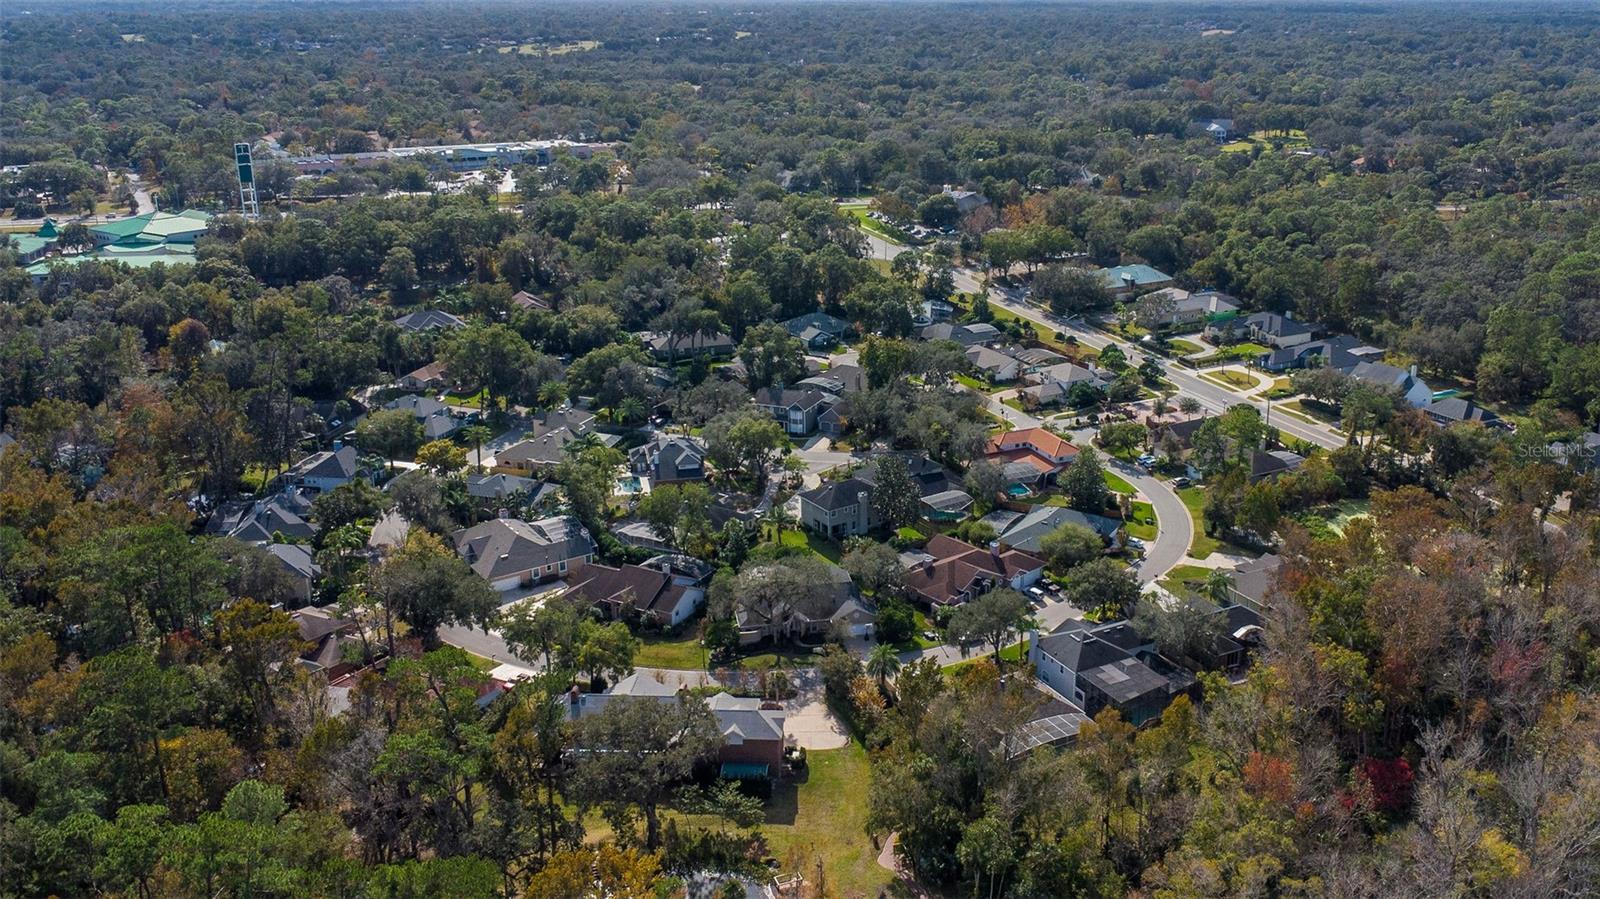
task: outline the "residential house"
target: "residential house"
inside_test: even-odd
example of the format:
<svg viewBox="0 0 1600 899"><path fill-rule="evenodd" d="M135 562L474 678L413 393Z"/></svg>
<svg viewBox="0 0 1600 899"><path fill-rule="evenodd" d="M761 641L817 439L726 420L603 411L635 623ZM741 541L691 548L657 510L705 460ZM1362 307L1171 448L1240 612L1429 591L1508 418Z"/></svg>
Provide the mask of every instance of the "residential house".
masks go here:
<svg viewBox="0 0 1600 899"><path fill-rule="evenodd" d="M1150 434L1150 446L1174 459L1179 458L1193 448L1194 435L1207 419L1203 416L1190 419L1175 421L1146 421Z"/></svg>
<svg viewBox="0 0 1600 899"><path fill-rule="evenodd" d="M953 341L965 347L970 347L987 344L1000 340L1004 333L992 324L981 322L962 324L943 322L924 326L918 334L924 341Z"/></svg>
<svg viewBox="0 0 1600 899"><path fill-rule="evenodd" d="M1406 370L1380 362L1362 361L1350 373L1352 378L1377 387L1397 390L1408 404L1416 408L1425 408L1431 405L1433 400L1433 390L1418 377L1415 364Z"/></svg>
<svg viewBox="0 0 1600 899"><path fill-rule="evenodd" d="M514 293L510 299L512 307L525 311L536 310L545 311L553 311L553 306L548 299L533 294L525 290Z"/></svg>
<svg viewBox="0 0 1600 899"><path fill-rule="evenodd" d="M1234 130L1234 120L1230 118L1214 118L1195 121L1191 123L1191 130L1201 133L1219 143L1226 143L1232 138Z"/></svg>
<svg viewBox="0 0 1600 899"><path fill-rule="evenodd" d="M760 776L768 776L784 764L785 724L786 716L781 704L750 698L741 698L722 691L705 700L716 721L724 740L715 758L730 776L755 768ZM610 702L620 697L659 702L695 701L683 686L663 682L648 674L636 673L614 684L607 693L585 695L574 687L566 699L568 719L575 720L598 713Z"/></svg>
<svg viewBox="0 0 1600 899"><path fill-rule="evenodd" d="M1020 590L1039 582L1042 575L1045 560L1033 554L1013 549L1003 550L998 543L982 548L945 535L935 535L924 547L919 557L908 568L905 574L906 587L917 600L931 607L959 605L1003 585Z"/></svg>
<svg viewBox="0 0 1600 899"><path fill-rule="evenodd" d="M473 570L499 591L509 591L566 575L572 566L594 562L595 543L585 528L572 516L560 516L528 522L512 518L498 518L455 532L453 537L457 550Z"/></svg>
<svg viewBox="0 0 1600 899"><path fill-rule="evenodd" d="M608 617L620 620L645 617L662 627L674 627L688 619L704 603L704 590L690 579L675 577L669 569L638 565L614 567L596 563L577 565L567 577L569 586L566 595L583 600L603 610Z"/></svg>
<svg viewBox="0 0 1600 899"><path fill-rule="evenodd" d="M991 438L986 449L985 457L1002 464L1014 462L1025 462L1045 474L1047 478L1052 478L1067 467L1078 455L1078 449L1060 436L1042 427L1035 427L1004 432Z"/></svg>
<svg viewBox="0 0 1600 899"><path fill-rule="evenodd" d="M1123 536L1123 522L1106 516L1084 513L1071 508L1041 504L1033 506L1026 513L1008 520L1003 528L996 528L1001 546L1032 553L1039 553L1044 538L1065 525L1072 524L1088 528L1099 536L1110 547L1120 546Z"/></svg>
<svg viewBox="0 0 1600 899"><path fill-rule="evenodd" d="M855 476L869 485L875 486L879 479L879 467L882 461L891 456L900 459L905 466L919 496L927 496L960 486L960 480L942 465L919 452L893 452L874 455L863 464Z"/></svg>
<svg viewBox="0 0 1600 899"><path fill-rule="evenodd" d="M859 365L851 364L836 364L825 370L826 376L839 382L844 393L858 392L868 389L867 379L864 371Z"/></svg>
<svg viewBox="0 0 1600 899"><path fill-rule="evenodd" d="M413 391L433 392L445 389L449 384L446 365L440 361L434 361L402 376L395 382L403 389Z"/></svg>
<svg viewBox="0 0 1600 899"><path fill-rule="evenodd" d="M460 318L452 314L437 310L427 309L412 312L394 319L393 323L403 329L414 332L422 332L441 329L446 330L455 330L465 327L465 322Z"/></svg>
<svg viewBox="0 0 1600 899"><path fill-rule="evenodd" d="M692 334L676 336L658 333L644 333L643 337L646 347L653 357L661 361L674 360L683 360L702 357L709 358L725 358L733 356L735 345L727 333L699 331Z"/></svg>
<svg viewBox="0 0 1600 899"><path fill-rule="evenodd" d="M474 499L479 508L494 510L505 506L525 502L533 505L555 488L546 482L504 473L480 473L467 475L465 482L468 496Z"/></svg>
<svg viewBox="0 0 1600 899"><path fill-rule="evenodd" d="M1268 554L1239 563L1231 573L1230 597L1233 603L1246 606L1260 613L1266 608L1277 581L1278 572L1282 565L1282 557L1275 554Z"/></svg>
<svg viewBox="0 0 1600 899"><path fill-rule="evenodd" d="M834 316L819 312L812 312L788 320L782 323L791 335L800 341L807 351L823 350L838 344L850 331L851 327L849 323Z"/></svg>
<svg viewBox="0 0 1600 899"><path fill-rule="evenodd" d="M1484 409L1471 400L1456 396L1451 396L1434 401L1424 409L1429 418L1441 427L1447 427L1455 423L1472 422L1489 428L1502 429L1509 429L1508 425L1494 412Z"/></svg>
<svg viewBox="0 0 1600 899"><path fill-rule="evenodd" d="M1348 335L1335 335L1325 339L1315 340L1275 349L1256 358L1255 365L1267 371L1279 372L1303 368L1331 368L1347 374L1362 362L1381 358L1383 350L1368 345L1356 338Z"/></svg>
<svg viewBox="0 0 1600 899"><path fill-rule="evenodd" d="M871 503L872 485L856 476L839 481L826 481L818 487L799 493L800 519L802 526L836 540L851 536L864 535L879 525Z"/></svg>
<svg viewBox="0 0 1600 899"><path fill-rule="evenodd" d="M1146 307L1158 311L1140 316L1139 324L1150 329L1191 327L1235 314L1240 310L1237 299L1221 291L1207 290L1193 293L1174 287L1168 287L1142 298L1141 303L1153 296L1158 296L1158 303ZM1171 298L1171 306L1162 306L1159 299Z"/></svg>
<svg viewBox="0 0 1600 899"><path fill-rule="evenodd" d="M1098 625L1075 619L1047 636L1031 635L1029 657L1039 680L1093 716L1108 706L1117 709L1124 719L1137 726L1157 718L1177 693L1185 691L1192 680L1173 670L1170 674L1151 666L1155 659L1153 646L1139 638L1124 621Z"/></svg>
<svg viewBox="0 0 1600 899"><path fill-rule="evenodd" d="M355 665L345 661L345 645L353 642L359 645L357 622L340 618L325 610L314 608L302 608L290 612L290 618L297 627L299 639L306 647L299 657L302 665L312 671L328 671L331 675L334 669L342 668L353 670Z"/></svg>
<svg viewBox="0 0 1600 899"><path fill-rule="evenodd" d="M248 543L263 545L283 540L311 540L318 532L318 528L308 521L311 504L309 496L294 488L289 488L277 494L254 500L242 500L225 503L218 508L207 523L206 534L213 536L225 536Z"/></svg>
<svg viewBox="0 0 1600 899"><path fill-rule="evenodd" d="M564 447L573 442L586 439L591 434L604 445L614 445L619 439L616 435L603 434L595 430L595 415L582 409L568 408L544 412L532 418L524 438L496 454L491 464L498 471L521 474L529 474L553 467L568 458Z"/></svg>
<svg viewBox="0 0 1600 899"><path fill-rule="evenodd" d="M1584 470L1600 466L1600 432L1589 431L1569 441L1553 443L1548 447L1551 458L1562 464ZM3 448L3 439L4 435L0 435L0 448Z"/></svg>
<svg viewBox="0 0 1600 899"><path fill-rule="evenodd" d="M965 355L972 368L981 373L991 384L1004 384L1016 381L1022 375L1024 364L1009 353L981 345L966 348Z"/></svg>
<svg viewBox="0 0 1600 899"><path fill-rule="evenodd" d="M1286 450L1265 451L1256 450L1251 453L1249 481L1255 483L1265 480L1274 480L1283 475L1299 469L1306 459L1302 455Z"/></svg>
<svg viewBox="0 0 1600 899"><path fill-rule="evenodd" d="M837 438L843 436L850 426L849 420L841 410L840 406L836 404L829 407L818 416L818 433L831 438Z"/></svg>
<svg viewBox="0 0 1600 899"><path fill-rule="evenodd" d="M411 395L405 395L392 400L382 406L385 410L410 412L422 427L424 442L448 438L468 424L468 416L457 412L443 403L431 397Z"/></svg>
<svg viewBox="0 0 1600 899"><path fill-rule="evenodd" d="M314 583L321 573L320 567L316 564L310 547L302 544L272 543L265 548L268 553L279 561L294 584L296 598L303 604L311 601Z"/></svg>
<svg viewBox="0 0 1600 899"><path fill-rule="evenodd" d="M699 439L691 436L657 433L651 440L629 451L630 468L636 475L649 478L652 485L703 480L705 476L705 446Z"/></svg>
<svg viewBox="0 0 1600 899"><path fill-rule="evenodd" d="M1172 277L1148 265L1142 264L1134 264L1098 269L1094 274L1099 278L1103 286L1117 299L1126 299L1146 292L1171 286L1174 282Z"/></svg>
<svg viewBox="0 0 1600 899"><path fill-rule="evenodd" d="M931 299L922 302L915 310L913 316L913 324L919 327L934 323L943 322L952 318L956 311L954 305L945 300Z"/></svg>
<svg viewBox="0 0 1600 899"><path fill-rule="evenodd" d="M1276 348L1287 348L1310 342L1313 336L1313 328L1286 315L1272 312L1259 312L1240 319L1230 319L1210 325L1205 331L1208 338L1219 343L1239 339Z"/></svg>
<svg viewBox="0 0 1600 899"><path fill-rule="evenodd" d="M1038 369L1025 376L1030 385L1022 389L1021 394L1025 401L1041 406L1057 405L1069 401L1078 384L1083 384L1096 393L1102 392L1108 387L1108 382L1101 370L1082 366L1072 362L1063 362Z"/></svg>
<svg viewBox="0 0 1600 899"><path fill-rule="evenodd" d="M301 460L289 468L281 477L282 483L288 486L319 492L327 491L351 482L357 476L359 469L358 453L355 447L335 441L335 449L316 453Z"/></svg>
<svg viewBox="0 0 1600 899"><path fill-rule="evenodd" d="M818 390L769 387L756 392L751 400L757 409L770 415L784 426L785 432L792 436L808 436L817 430L819 415L834 401L828 395Z"/></svg>
<svg viewBox="0 0 1600 899"><path fill-rule="evenodd" d="M854 628L853 633L861 635L860 611L866 608L859 600L849 574L837 565L823 562L820 569L823 580L811 594L780 608L764 610L737 604L734 617L741 646L749 646L767 640L821 639L837 627ZM867 617L876 619L869 611Z"/></svg>

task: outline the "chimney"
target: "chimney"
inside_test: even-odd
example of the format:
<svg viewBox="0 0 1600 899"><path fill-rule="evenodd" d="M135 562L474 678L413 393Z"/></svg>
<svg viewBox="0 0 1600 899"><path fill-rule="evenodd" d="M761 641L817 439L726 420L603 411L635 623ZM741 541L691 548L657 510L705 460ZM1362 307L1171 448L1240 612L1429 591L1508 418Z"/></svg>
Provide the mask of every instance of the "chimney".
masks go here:
<svg viewBox="0 0 1600 899"><path fill-rule="evenodd" d="M1136 284L1135 278L1132 274L1124 273L1121 278L1126 289L1131 290L1135 288Z"/></svg>
<svg viewBox="0 0 1600 899"><path fill-rule="evenodd" d="M1418 368L1417 364L1413 363L1409 367L1408 371L1410 376L1414 379L1418 377Z"/></svg>
<svg viewBox="0 0 1600 899"><path fill-rule="evenodd" d="M575 684L569 689L569 703L574 706L578 706L581 702L581 692L579 686Z"/></svg>
<svg viewBox="0 0 1600 899"><path fill-rule="evenodd" d="M988 547L991 557L998 568L1001 560L1000 545L997 540L992 540L988 543Z"/></svg>

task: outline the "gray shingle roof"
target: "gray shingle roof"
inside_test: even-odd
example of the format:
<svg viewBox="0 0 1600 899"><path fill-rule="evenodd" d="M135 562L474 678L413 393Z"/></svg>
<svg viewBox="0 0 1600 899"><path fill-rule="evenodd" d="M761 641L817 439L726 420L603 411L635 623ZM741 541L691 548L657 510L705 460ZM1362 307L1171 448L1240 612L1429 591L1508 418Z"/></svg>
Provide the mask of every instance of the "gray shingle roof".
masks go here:
<svg viewBox="0 0 1600 899"><path fill-rule="evenodd" d="M480 576L493 580L561 562L585 557L594 553L594 543L587 531L571 516L560 516L527 523L518 519L494 519L454 533L457 549Z"/></svg>

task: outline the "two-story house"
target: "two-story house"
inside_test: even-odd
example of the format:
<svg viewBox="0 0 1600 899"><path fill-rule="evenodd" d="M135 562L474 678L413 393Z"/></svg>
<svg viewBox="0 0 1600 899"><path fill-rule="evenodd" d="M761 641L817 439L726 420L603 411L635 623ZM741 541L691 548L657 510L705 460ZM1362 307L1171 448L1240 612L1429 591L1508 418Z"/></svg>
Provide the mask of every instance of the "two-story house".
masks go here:
<svg viewBox="0 0 1600 899"><path fill-rule="evenodd" d="M756 391L751 401L757 409L771 416L783 426L786 433L792 436L806 436L816 432L820 414L833 403L833 398L819 390L771 387Z"/></svg>
<svg viewBox="0 0 1600 899"><path fill-rule="evenodd" d="M803 527L836 540L851 536L863 535L874 529L878 523L871 504L872 485L856 476L845 480L824 482L819 487L799 493L800 520Z"/></svg>
<svg viewBox="0 0 1600 899"><path fill-rule="evenodd" d="M473 570L499 591L509 591L565 576L575 565L592 563L596 549L594 541L584 527L572 516L560 516L529 522L511 518L497 518L454 532L453 537L457 550Z"/></svg>

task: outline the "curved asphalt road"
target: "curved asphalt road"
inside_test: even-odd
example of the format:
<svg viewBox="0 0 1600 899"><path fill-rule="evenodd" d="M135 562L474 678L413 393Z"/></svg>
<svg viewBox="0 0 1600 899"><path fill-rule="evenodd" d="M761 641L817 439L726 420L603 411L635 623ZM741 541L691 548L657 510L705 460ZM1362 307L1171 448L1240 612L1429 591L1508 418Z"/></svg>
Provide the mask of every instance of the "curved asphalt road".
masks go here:
<svg viewBox="0 0 1600 899"><path fill-rule="evenodd" d="M1135 567L1141 583L1150 583L1163 576L1187 556L1193 537L1193 523L1186 507L1169 483L1145 473L1134 467L1113 459L1107 459L1107 468L1132 484L1151 504L1157 520L1157 538L1146 543L1144 557Z"/></svg>

